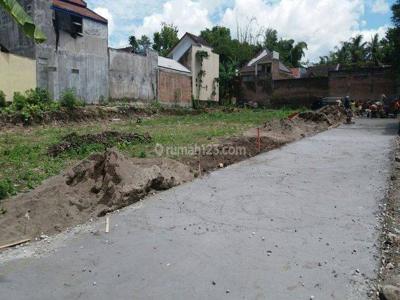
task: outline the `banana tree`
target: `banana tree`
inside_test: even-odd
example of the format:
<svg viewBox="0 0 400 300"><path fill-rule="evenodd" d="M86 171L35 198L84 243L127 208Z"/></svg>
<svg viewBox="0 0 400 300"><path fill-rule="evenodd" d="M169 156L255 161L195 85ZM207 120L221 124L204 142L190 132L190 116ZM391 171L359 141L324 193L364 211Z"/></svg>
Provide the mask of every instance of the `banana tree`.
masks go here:
<svg viewBox="0 0 400 300"><path fill-rule="evenodd" d="M15 0L0 0L0 7L10 14L10 15L22 28L25 34L29 37L35 40L35 42L40 43L45 42L46 38L44 34L34 23L33 19L28 15L20 4Z"/></svg>

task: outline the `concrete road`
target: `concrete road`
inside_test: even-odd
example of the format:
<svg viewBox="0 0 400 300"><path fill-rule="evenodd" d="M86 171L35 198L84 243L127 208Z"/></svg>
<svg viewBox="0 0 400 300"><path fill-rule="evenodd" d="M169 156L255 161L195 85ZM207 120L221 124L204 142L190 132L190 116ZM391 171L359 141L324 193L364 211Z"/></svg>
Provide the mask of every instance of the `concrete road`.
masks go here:
<svg viewBox="0 0 400 300"><path fill-rule="evenodd" d="M110 234L104 233L104 219L41 243L6 253L0 256L0 299L279 299L344 299L366 299L370 280L375 278L378 265L376 244L378 235L376 215L385 192L390 168L390 156L397 124L392 120L363 120L352 126L344 126L292 144L219 171L199 180L153 196L112 216Z"/></svg>

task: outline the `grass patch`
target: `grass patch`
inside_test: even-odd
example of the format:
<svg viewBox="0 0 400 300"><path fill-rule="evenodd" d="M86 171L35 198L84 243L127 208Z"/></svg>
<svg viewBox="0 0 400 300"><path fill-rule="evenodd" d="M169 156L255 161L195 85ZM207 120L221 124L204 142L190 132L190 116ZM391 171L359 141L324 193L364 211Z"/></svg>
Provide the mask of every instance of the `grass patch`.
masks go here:
<svg viewBox="0 0 400 300"><path fill-rule="evenodd" d="M74 132L78 134L99 133L106 130L110 130L131 133L150 133L153 142L147 144L125 143L116 143L116 147L131 156L138 157L152 157L156 156L154 149L156 144L161 144L165 146L181 146L197 144L209 144L215 139L239 134L252 127L257 126L270 119L287 117L293 111L287 110L266 110L260 109L254 110L244 109L237 112L228 113L219 110L198 115L160 116L147 119L138 124L136 120L117 122L105 122L78 124L72 124L61 127L57 126L35 127L0 133L0 199L8 197L16 193L28 190L37 186L44 180L59 173L64 169L93 153L104 150L104 145L98 144L85 145L75 150L66 152L55 158L47 156L48 147L59 142L66 135Z"/></svg>

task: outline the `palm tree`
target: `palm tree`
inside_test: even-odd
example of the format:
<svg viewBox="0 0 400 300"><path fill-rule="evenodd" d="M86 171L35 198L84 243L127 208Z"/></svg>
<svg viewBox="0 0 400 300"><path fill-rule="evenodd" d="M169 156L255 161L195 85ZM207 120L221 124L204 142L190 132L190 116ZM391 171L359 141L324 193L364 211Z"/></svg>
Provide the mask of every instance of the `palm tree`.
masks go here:
<svg viewBox="0 0 400 300"><path fill-rule="evenodd" d="M354 64L359 64L364 62L365 58L366 48L365 50L366 42L363 42L363 36L361 35L357 35L351 39L349 45L349 49L351 57L351 62Z"/></svg>
<svg viewBox="0 0 400 300"><path fill-rule="evenodd" d="M290 50L291 60L291 65L294 67L300 67L301 65L300 60L304 57L305 53L305 49L306 51L308 49L308 45L304 42L299 42Z"/></svg>
<svg viewBox="0 0 400 300"><path fill-rule="evenodd" d="M379 65L381 61L382 55L381 42L380 44L379 35L377 34L375 34L371 40L371 41L367 43L367 58L371 61L376 65Z"/></svg>
<svg viewBox="0 0 400 300"><path fill-rule="evenodd" d="M15 0L0 0L0 6L21 26L25 34L29 37L35 40L35 42L40 43L45 42L46 38L42 31L39 30L34 23L32 18L28 15L20 4Z"/></svg>

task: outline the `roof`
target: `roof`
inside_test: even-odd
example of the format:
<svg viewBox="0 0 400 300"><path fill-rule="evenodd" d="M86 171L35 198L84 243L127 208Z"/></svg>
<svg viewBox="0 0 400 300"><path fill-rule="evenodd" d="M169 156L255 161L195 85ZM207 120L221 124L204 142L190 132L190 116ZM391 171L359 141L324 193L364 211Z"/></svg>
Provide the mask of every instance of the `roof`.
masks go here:
<svg viewBox="0 0 400 300"><path fill-rule="evenodd" d="M87 9L87 5L84 1L80 0L53 0L53 3L52 8L56 10L59 10L74 14L82 17L90 19L94 21L106 24L109 22L107 20L88 8Z"/></svg>
<svg viewBox="0 0 400 300"><path fill-rule="evenodd" d="M290 69L292 74L295 78L299 78L301 77L301 73L300 68L292 68Z"/></svg>
<svg viewBox="0 0 400 300"><path fill-rule="evenodd" d="M268 50L265 49L263 50L254 58L248 62L247 67L249 67L253 65L260 60L265 57L271 55L271 52Z"/></svg>
<svg viewBox="0 0 400 300"><path fill-rule="evenodd" d="M194 45L199 46L203 46L211 48L211 47L202 37L186 32L182 37L170 51L168 55L169 57L174 51L181 43L186 37L190 38L193 42Z"/></svg>
<svg viewBox="0 0 400 300"><path fill-rule="evenodd" d="M332 71L338 71L340 67L339 63L335 65L320 65L311 67L307 69L307 77L328 77L329 72Z"/></svg>
<svg viewBox="0 0 400 300"><path fill-rule="evenodd" d="M196 44L200 46L201 45L208 47L212 47L200 36L197 36L193 34L186 32L185 34L182 38L182 39L186 36L190 37Z"/></svg>
<svg viewBox="0 0 400 300"><path fill-rule="evenodd" d="M280 71L286 72L291 74L292 73L289 68L284 65L280 60L279 63L279 67Z"/></svg>
<svg viewBox="0 0 400 300"><path fill-rule="evenodd" d="M79 0L62 0L65 2L69 2L82 6L86 7L87 5L85 1Z"/></svg>
<svg viewBox="0 0 400 300"><path fill-rule="evenodd" d="M191 71L184 66L178 62L172 59L167 58L159 56L158 57L158 66L162 68L173 70L186 73L191 73Z"/></svg>

